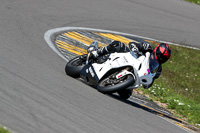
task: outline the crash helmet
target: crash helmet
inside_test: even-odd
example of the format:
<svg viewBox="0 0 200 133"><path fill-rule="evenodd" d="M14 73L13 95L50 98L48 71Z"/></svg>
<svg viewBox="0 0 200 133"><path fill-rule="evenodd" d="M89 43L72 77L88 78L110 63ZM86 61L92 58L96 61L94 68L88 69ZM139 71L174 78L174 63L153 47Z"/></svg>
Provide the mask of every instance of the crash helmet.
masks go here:
<svg viewBox="0 0 200 133"><path fill-rule="evenodd" d="M155 48L153 52L155 56L155 57L158 61L160 64L164 63L170 58L171 54L171 48L165 43L162 43L158 44L156 48Z"/></svg>

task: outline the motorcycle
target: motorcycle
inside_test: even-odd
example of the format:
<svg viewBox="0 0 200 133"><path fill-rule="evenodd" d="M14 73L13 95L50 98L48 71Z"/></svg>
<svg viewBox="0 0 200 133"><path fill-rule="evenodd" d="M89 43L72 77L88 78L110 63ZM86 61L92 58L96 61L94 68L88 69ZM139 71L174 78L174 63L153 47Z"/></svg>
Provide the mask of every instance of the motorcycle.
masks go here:
<svg viewBox="0 0 200 133"><path fill-rule="evenodd" d="M91 52L96 49L98 48L98 42L92 42L90 46L88 48L88 54L78 56L70 60L67 64L65 68L66 74L74 78L80 78L89 83L95 86L98 91L105 94L109 94L117 92L120 96L121 98L125 99L129 98L132 94L132 90L142 86L143 85L148 85L152 83L154 77L159 66L159 64L153 56L153 55L148 52L144 55L142 55L138 57L131 51L132 52L122 53L113 53L106 55L98 57L97 59L91 58Z"/></svg>

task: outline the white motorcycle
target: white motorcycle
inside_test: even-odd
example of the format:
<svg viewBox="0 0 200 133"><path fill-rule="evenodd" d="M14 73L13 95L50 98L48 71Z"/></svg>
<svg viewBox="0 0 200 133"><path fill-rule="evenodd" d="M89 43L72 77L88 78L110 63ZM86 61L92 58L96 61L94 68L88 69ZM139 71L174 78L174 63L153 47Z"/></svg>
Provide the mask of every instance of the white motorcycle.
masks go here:
<svg viewBox="0 0 200 133"><path fill-rule="evenodd" d="M90 58L91 51L89 50L91 47L94 48L98 48L98 42L94 42L89 46L88 50L88 54L84 55L78 56L68 62L65 69L67 75L72 76L70 77L78 78L80 77L85 81L91 84L96 86L97 90L105 94L108 94L117 92L120 96L121 98L125 99L129 98L132 93L132 90L142 86L143 85L148 85L152 83L154 77L159 66L159 63L155 60L157 59L153 58L154 55L148 52L144 55L137 57L133 52L121 53L112 53L108 55L104 56L101 56L96 59L94 59Z"/></svg>

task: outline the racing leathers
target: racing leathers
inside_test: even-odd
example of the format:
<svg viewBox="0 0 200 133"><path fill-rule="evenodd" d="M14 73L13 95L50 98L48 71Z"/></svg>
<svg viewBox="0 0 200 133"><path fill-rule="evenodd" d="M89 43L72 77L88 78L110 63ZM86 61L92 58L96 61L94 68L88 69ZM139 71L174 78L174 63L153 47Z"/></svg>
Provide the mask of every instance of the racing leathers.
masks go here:
<svg viewBox="0 0 200 133"><path fill-rule="evenodd" d="M116 52L123 53L132 51L137 57L138 57L145 54L147 52L148 52L152 53L154 49L150 44L145 42L146 43L141 43L131 42L129 43L129 47L128 47L123 43L119 41L113 41L112 43L107 46L104 47L92 52L92 55L96 58L101 55L104 55ZM160 75L162 71L162 67L160 64L159 67L156 73L156 74L153 79L152 83L148 85L143 85L143 86L145 89L151 87L155 79L157 79Z"/></svg>

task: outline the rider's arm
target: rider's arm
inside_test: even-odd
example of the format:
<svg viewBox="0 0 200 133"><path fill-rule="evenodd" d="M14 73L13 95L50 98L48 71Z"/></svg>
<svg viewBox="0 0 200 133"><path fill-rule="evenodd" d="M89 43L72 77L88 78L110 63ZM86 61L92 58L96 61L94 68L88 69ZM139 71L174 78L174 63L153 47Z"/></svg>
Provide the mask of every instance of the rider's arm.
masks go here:
<svg viewBox="0 0 200 133"><path fill-rule="evenodd" d="M149 53L153 52L154 48L148 43L142 42L135 43L137 42L130 42L129 44L129 48L133 51L138 49L138 51L142 52L144 54L147 52L151 52Z"/></svg>
<svg viewBox="0 0 200 133"><path fill-rule="evenodd" d="M129 52L130 51L128 47L123 43L119 41L113 41L112 43L107 46L104 47L98 50L98 54L103 55L116 52Z"/></svg>

